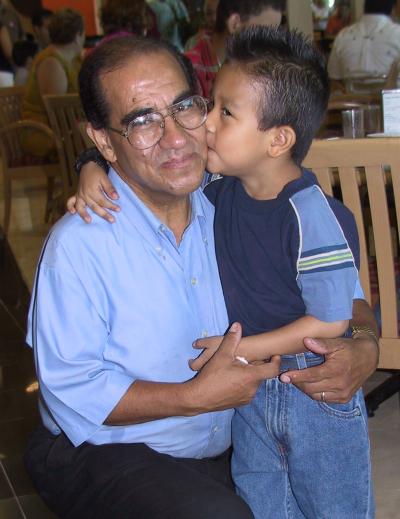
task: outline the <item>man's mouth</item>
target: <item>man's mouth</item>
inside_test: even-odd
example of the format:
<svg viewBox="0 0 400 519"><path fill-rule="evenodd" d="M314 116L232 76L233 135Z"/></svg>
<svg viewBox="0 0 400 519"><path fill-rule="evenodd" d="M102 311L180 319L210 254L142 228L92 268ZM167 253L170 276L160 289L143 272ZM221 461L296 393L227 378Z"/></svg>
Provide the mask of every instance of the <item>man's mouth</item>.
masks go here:
<svg viewBox="0 0 400 519"><path fill-rule="evenodd" d="M195 155L194 153L190 153L180 157L171 158L162 163L163 168L172 169L186 168L193 160Z"/></svg>

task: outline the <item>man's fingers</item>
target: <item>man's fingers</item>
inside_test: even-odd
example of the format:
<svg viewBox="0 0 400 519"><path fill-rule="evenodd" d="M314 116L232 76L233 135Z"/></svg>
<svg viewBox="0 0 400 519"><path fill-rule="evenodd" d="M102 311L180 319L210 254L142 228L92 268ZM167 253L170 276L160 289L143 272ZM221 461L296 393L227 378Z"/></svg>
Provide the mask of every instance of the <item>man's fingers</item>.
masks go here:
<svg viewBox="0 0 400 519"><path fill-rule="evenodd" d="M233 357L235 356L235 352L240 342L242 335L242 329L240 323L235 322L231 326L229 330L223 339L221 343L217 353L228 354Z"/></svg>
<svg viewBox="0 0 400 519"><path fill-rule="evenodd" d="M303 383L317 383L327 379L327 374L323 364L316 366L312 367L302 370L292 370L282 373L280 377L281 382L288 383L298 384Z"/></svg>

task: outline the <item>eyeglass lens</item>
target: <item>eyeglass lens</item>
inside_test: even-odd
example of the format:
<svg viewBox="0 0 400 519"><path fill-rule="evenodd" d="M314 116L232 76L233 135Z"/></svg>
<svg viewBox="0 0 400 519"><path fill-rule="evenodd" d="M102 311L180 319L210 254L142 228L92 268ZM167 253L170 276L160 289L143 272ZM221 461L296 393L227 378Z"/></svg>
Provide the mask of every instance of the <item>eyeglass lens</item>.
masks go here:
<svg viewBox="0 0 400 519"><path fill-rule="evenodd" d="M207 113L207 108L206 101L200 96L192 96L168 108L168 115L164 116L160 113L154 112L135 118L129 125L127 129L127 136L130 143L133 147L140 149L145 149L154 145L162 138L164 130L164 120L166 116L171 115L180 126L186 129L196 129L204 123Z"/></svg>

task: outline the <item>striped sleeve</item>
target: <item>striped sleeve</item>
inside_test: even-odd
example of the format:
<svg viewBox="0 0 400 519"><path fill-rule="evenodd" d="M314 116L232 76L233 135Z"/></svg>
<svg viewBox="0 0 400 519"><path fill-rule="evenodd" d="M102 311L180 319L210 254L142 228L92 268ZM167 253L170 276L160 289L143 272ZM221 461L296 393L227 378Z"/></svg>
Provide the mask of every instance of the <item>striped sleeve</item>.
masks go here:
<svg viewBox="0 0 400 519"><path fill-rule="evenodd" d="M320 272L343 269L344 268L352 268L354 265L354 261L352 253L347 243L339 243L339 244L312 249L313 250L302 251L298 263L298 272L302 274L307 274L315 272Z"/></svg>
<svg viewBox="0 0 400 519"><path fill-rule="evenodd" d="M292 195L290 202L297 218L299 233L299 246L297 264L297 283L300 289L306 309L306 314L327 322L351 319L353 299L359 288L358 272L356 267L352 250L357 248L358 244L349 243L348 236L355 234L347 232L346 226L340 223L319 186L314 185ZM347 210L347 220L353 231L354 218ZM345 209L341 204L340 209Z"/></svg>

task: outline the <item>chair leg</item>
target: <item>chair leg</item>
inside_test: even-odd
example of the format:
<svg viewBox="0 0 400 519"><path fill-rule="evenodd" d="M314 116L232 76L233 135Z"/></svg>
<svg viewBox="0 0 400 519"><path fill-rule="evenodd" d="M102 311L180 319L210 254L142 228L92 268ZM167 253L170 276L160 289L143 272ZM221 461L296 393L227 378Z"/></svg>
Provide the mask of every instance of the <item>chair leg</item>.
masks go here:
<svg viewBox="0 0 400 519"><path fill-rule="evenodd" d="M55 179L56 178L48 176L50 177L47 177L47 198L46 202L45 215L44 219L46 223L48 223L51 215L54 210L54 204L53 195Z"/></svg>
<svg viewBox="0 0 400 519"><path fill-rule="evenodd" d="M365 400L367 411L369 417L374 417L374 412L378 409L379 405L399 391L400 396L400 372L394 372L390 377L371 391L365 396Z"/></svg>
<svg viewBox="0 0 400 519"><path fill-rule="evenodd" d="M11 178L6 175L4 177L4 218L3 222L4 228L3 227L4 236L7 236L9 228L10 223L11 207L11 199L12 195L11 184Z"/></svg>

